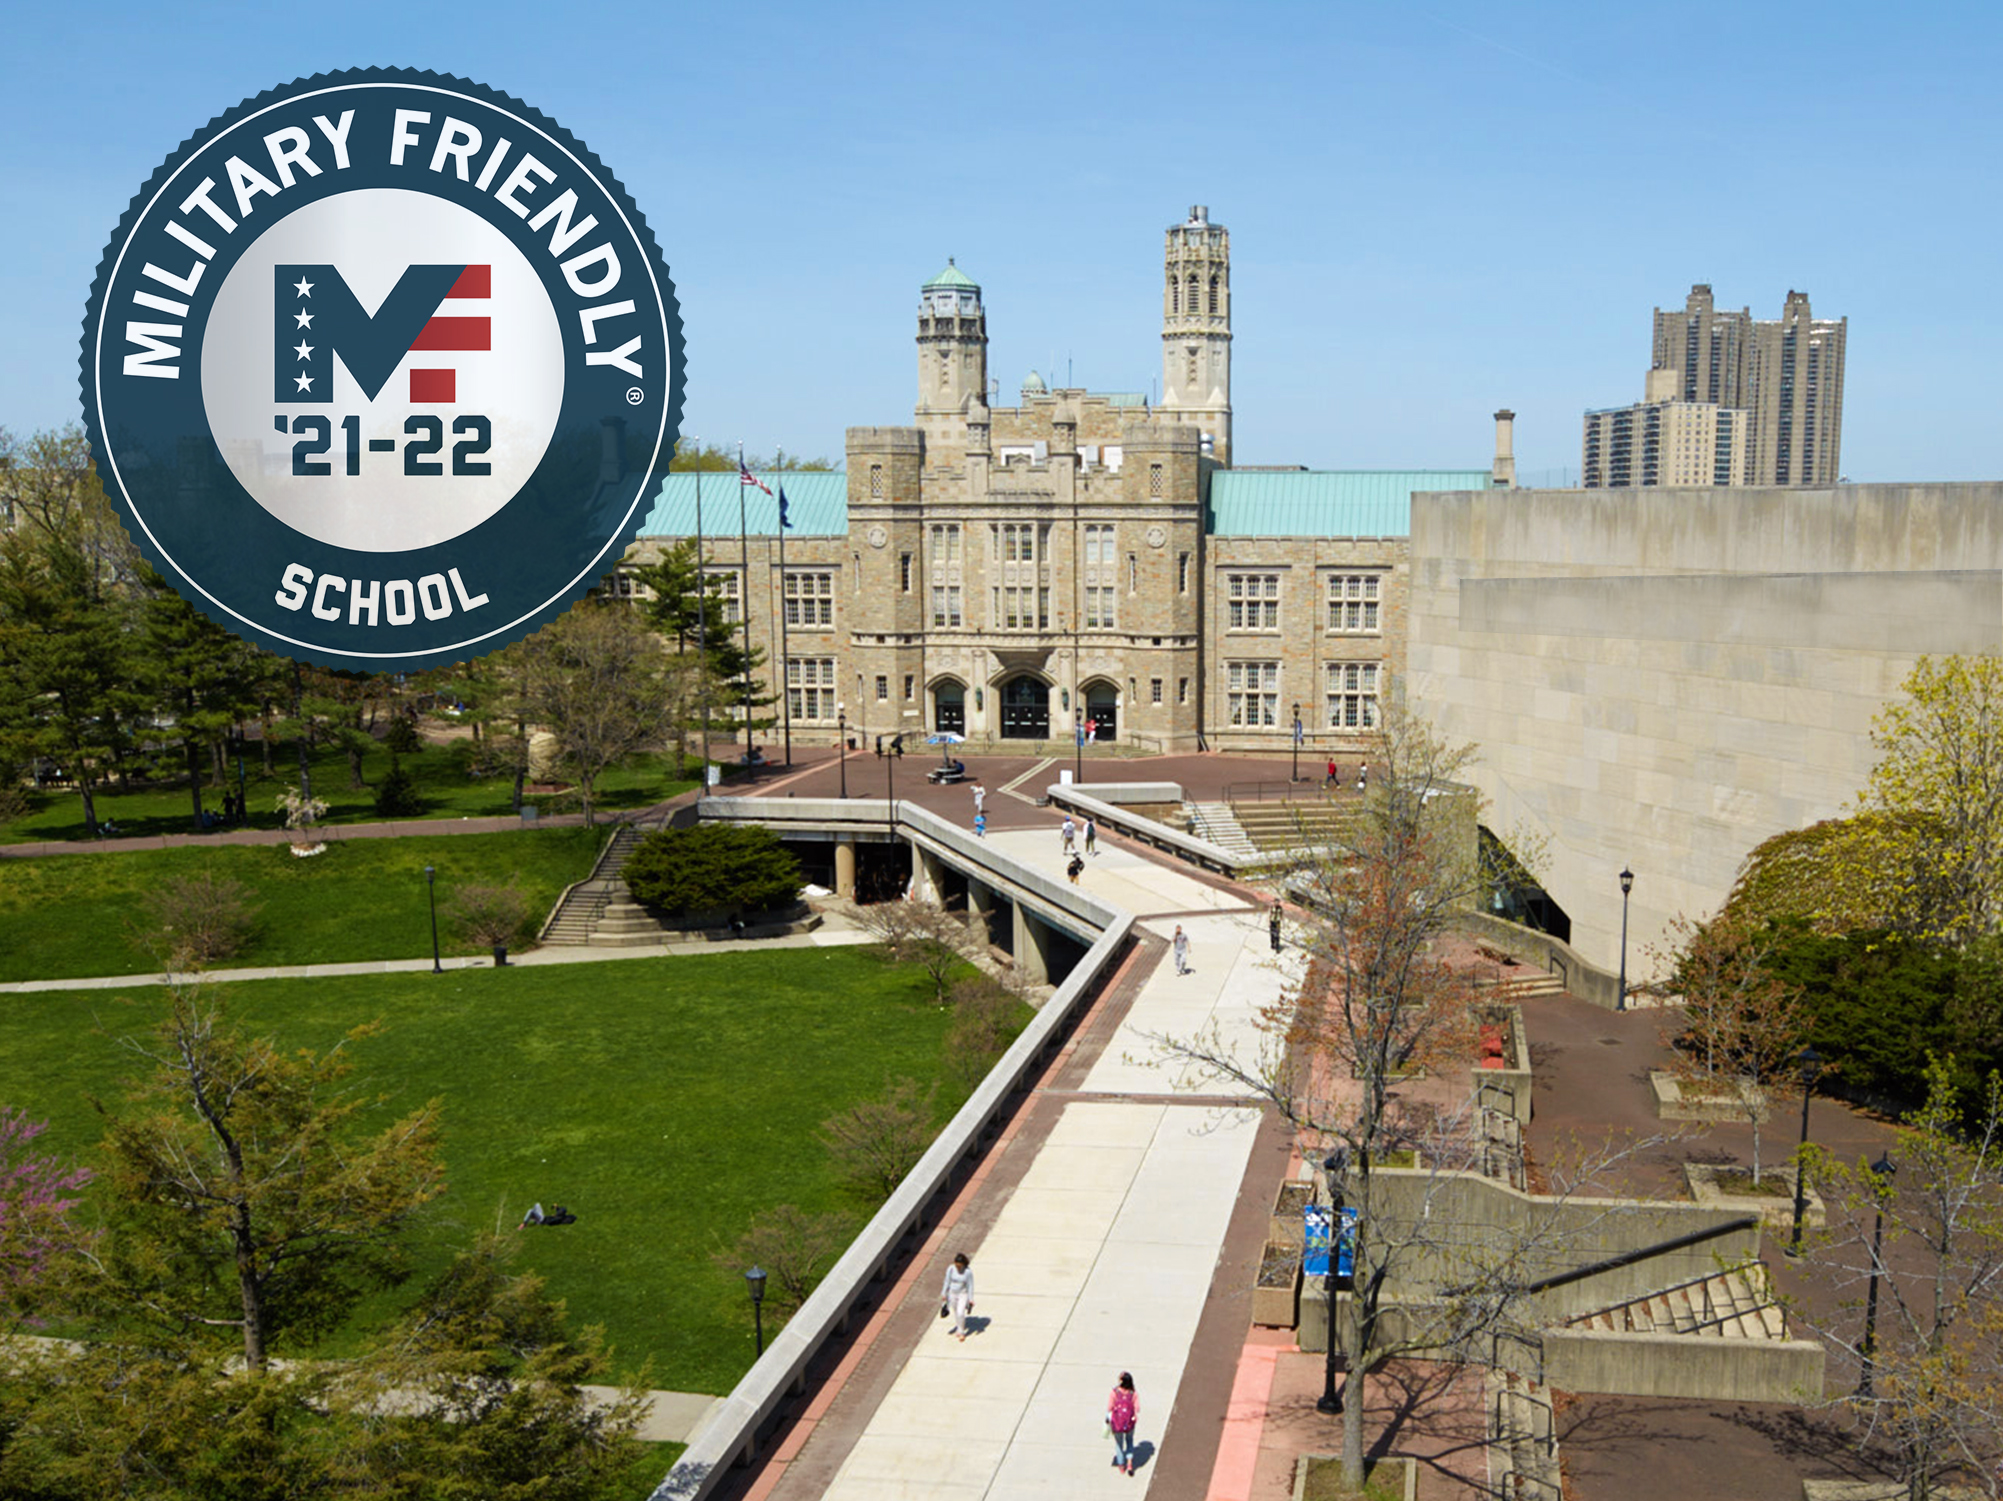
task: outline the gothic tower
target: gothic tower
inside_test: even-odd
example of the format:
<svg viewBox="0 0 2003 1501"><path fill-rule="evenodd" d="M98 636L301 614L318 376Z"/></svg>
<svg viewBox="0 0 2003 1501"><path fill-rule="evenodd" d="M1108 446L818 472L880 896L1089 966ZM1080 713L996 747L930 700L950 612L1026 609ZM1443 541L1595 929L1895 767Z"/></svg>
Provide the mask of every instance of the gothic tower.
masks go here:
<svg viewBox="0 0 2003 1501"><path fill-rule="evenodd" d="M918 413L965 412L970 400L986 401L986 334L980 287L950 260L948 266L922 287L917 336L919 382L917 407Z"/></svg>
<svg viewBox="0 0 2003 1501"><path fill-rule="evenodd" d="M1163 348L1163 409L1201 427L1205 447L1220 464L1228 464L1231 439L1229 231L1208 221L1207 206L1192 206L1188 221L1166 230Z"/></svg>

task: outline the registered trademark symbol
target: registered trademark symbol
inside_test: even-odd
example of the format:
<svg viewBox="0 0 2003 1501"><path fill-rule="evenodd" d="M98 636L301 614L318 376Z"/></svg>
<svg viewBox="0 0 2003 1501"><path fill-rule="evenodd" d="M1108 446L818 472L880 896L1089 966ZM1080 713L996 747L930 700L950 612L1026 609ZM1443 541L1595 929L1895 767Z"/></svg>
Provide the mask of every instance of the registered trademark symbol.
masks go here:
<svg viewBox="0 0 2003 1501"><path fill-rule="evenodd" d="M644 391L640 388L634 387L627 390L626 397L629 405L639 406L644 400Z"/></svg>

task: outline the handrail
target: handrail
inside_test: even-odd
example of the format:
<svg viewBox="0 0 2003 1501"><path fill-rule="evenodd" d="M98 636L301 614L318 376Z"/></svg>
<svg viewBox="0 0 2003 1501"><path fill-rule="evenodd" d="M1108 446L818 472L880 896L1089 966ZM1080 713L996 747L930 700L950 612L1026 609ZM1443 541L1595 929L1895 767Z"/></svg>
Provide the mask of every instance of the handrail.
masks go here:
<svg viewBox="0 0 2003 1501"><path fill-rule="evenodd" d="M1320 776L1305 776L1296 781L1266 780L1242 783L1227 784L1223 790L1223 801L1229 803L1240 801L1265 801L1271 788L1273 800L1283 802L1319 800L1326 797L1326 779Z"/></svg>
<svg viewBox="0 0 2003 1501"><path fill-rule="evenodd" d="M1721 1272L1714 1270L1686 1280L1573 1316L1566 1324L1571 1325L1590 1319L1613 1313L1709 1282ZM1757 1258L1752 1258L1749 1262L1723 1269L1727 1272L1743 1270L1745 1266L1756 1263Z"/></svg>
<svg viewBox="0 0 2003 1501"><path fill-rule="evenodd" d="M1654 1257L1760 1226L1762 1222L1760 1215L1752 1214L1737 1217L1725 1222L1603 1259L1585 1266L1538 1279L1526 1285L1521 1291L1527 1296L1551 1290Z"/></svg>

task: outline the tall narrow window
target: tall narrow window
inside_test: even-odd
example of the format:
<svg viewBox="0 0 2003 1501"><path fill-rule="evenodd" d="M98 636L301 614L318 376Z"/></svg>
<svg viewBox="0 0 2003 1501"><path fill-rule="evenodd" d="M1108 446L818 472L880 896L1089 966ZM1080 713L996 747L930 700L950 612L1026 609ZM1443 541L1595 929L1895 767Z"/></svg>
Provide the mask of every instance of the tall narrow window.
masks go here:
<svg viewBox="0 0 2003 1501"><path fill-rule="evenodd" d="M1219 311L1219 277L1214 274L1209 278L1208 291L1208 313L1215 316Z"/></svg>
<svg viewBox="0 0 2003 1501"><path fill-rule="evenodd" d="M1155 499L1163 498L1164 493L1164 466L1159 463L1151 463L1149 467L1149 497Z"/></svg>
<svg viewBox="0 0 2003 1501"><path fill-rule="evenodd" d="M884 496L883 467L879 464L872 464L869 468L869 495L871 499L880 499Z"/></svg>
<svg viewBox="0 0 2003 1501"><path fill-rule="evenodd" d="M1128 576L1127 587L1129 593L1136 592L1138 587L1137 555L1130 552L1127 556L1127 566Z"/></svg>
<svg viewBox="0 0 2003 1501"><path fill-rule="evenodd" d="M1171 272L1169 279L1169 287L1171 298L1171 315L1179 315L1181 310L1180 283Z"/></svg>
<svg viewBox="0 0 2003 1501"><path fill-rule="evenodd" d="M904 593L910 593L912 585L912 555L908 552L899 554L900 590Z"/></svg>
<svg viewBox="0 0 2003 1501"><path fill-rule="evenodd" d="M1177 573L1177 591L1185 595L1188 591L1190 555L1186 552L1178 554Z"/></svg>

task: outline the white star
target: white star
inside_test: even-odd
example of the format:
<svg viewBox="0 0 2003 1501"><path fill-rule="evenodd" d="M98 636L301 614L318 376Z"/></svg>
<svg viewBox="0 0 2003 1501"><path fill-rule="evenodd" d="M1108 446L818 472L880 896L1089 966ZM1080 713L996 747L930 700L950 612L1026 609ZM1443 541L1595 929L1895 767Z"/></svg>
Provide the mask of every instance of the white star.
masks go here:
<svg viewBox="0 0 2003 1501"><path fill-rule="evenodd" d="M301 392L310 392L313 377L302 374L296 378L296 385Z"/></svg>
<svg viewBox="0 0 2003 1501"><path fill-rule="evenodd" d="M301 281L295 285L295 290L301 298L310 296L313 284L302 277Z"/></svg>
<svg viewBox="0 0 2003 1501"><path fill-rule="evenodd" d="M295 346L295 352L300 360L309 359L314 347L302 341L301 345Z"/></svg>
<svg viewBox="0 0 2003 1501"><path fill-rule="evenodd" d="M302 310L295 314L296 326L302 329L310 328L313 315Z"/></svg>

